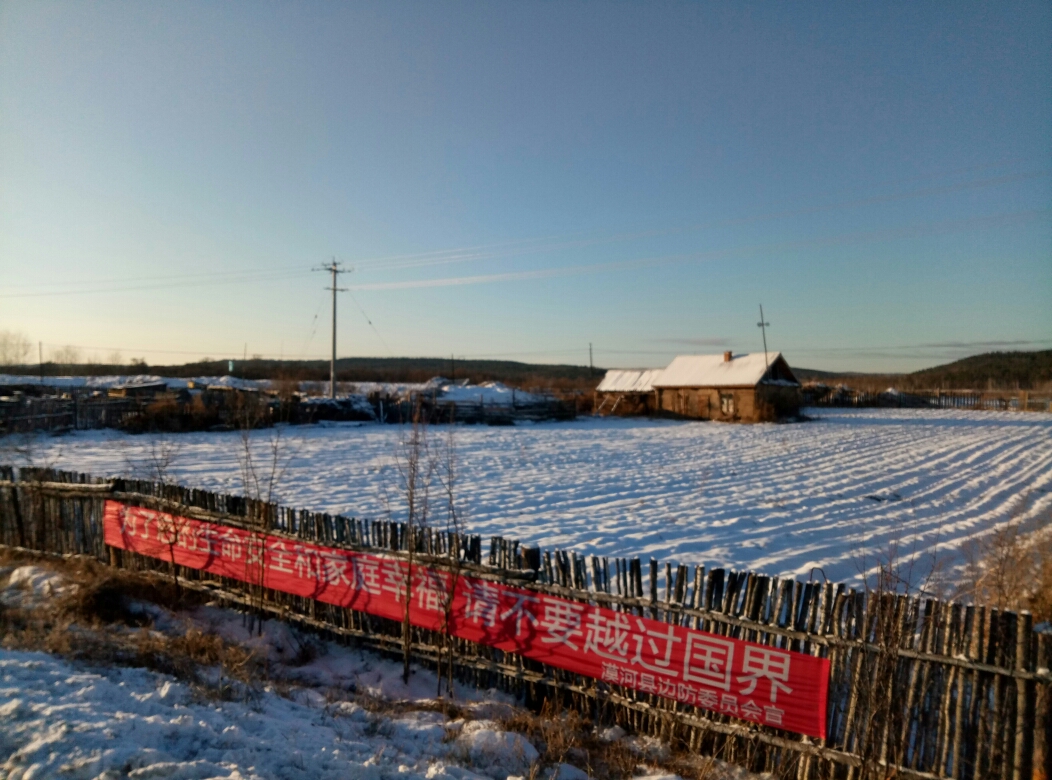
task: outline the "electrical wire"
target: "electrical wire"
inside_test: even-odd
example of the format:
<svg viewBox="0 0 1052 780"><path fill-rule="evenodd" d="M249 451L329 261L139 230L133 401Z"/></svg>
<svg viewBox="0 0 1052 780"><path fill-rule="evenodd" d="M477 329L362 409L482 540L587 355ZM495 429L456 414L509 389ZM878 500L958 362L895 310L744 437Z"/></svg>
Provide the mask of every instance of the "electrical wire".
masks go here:
<svg viewBox="0 0 1052 780"><path fill-rule="evenodd" d="M761 253L777 253L807 249L938 235L988 227L997 227L1024 223L1048 217L1052 209L1036 209L997 214L980 217L914 224L898 228L855 232L831 236L743 246L720 250L711 250L638 258L634 259L490 274L358 284L349 286L352 290L385 291L474 285L503 282L539 280L557 277L576 276L686 262L706 262Z"/></svg>
<svg viewBox="0 0 1052 780"><path fill-rule="evenodd" d="M394 356L392 351L360 304L353 294L351 290L346 290L353 301L383 346L390 356Z"/></svg>

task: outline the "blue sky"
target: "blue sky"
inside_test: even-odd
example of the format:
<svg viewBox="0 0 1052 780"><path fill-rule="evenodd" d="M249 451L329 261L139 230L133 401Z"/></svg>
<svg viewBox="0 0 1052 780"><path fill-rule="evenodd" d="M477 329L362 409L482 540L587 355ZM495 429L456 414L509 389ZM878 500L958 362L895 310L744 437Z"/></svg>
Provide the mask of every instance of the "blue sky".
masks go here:
<svg viewBox="0 0 1052 780"><path fill-rule="evenodd" d="M317 266L335 257L356 270L341 279L339 355L501 357L538 362L587 363L589 342L602 366L659 366L676 353L761 350L757 306L764 304L770 345L799 367L906 371L989 350L1052 348L1052 9L1047 2L979 4L569 3L11 3L0 4L0 329L20 331L48 351L70 344L101 360L115 350L156 363L257 354L290 358L328 356L329 301Z"/></svg>

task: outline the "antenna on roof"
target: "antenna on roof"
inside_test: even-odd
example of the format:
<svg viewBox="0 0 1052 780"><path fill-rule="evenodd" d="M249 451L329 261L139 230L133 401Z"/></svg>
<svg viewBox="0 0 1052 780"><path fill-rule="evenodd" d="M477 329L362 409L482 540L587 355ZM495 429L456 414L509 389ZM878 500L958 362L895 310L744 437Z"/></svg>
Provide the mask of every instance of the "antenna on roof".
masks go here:
<svg viewBox="0 0 1052 780"><path fill-rule="evenodd" d="M761 328L763 335L763 339L765 358L765 370L769 368L768 354L766 340L766 332L765 334L766 327L770 327L770 323L765 321L762 308L762 304L760 304L760 322L756 325Z"/></svg>

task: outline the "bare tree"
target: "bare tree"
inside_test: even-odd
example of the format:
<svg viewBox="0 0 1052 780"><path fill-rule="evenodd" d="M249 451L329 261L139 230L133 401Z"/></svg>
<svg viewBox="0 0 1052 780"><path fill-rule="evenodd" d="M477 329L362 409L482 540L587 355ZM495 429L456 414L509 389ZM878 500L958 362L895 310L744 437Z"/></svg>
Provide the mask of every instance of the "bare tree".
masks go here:
<svg viewBox="0 0 1052 780"><path fill-rule="evenodd" d="M463 566L461 543L461 513L458 509L456 493L458 460L456 455L453 426L449 425L444 448L441 453L439 480L442 487L446 511L446 527L447 537L450 541L449 558L450 577L447 590L444 595L442 635L443 646L439 650L438 684L437 695L441 697L442 677L442 653L446 655L447 693L452 697L454 693L453 681L455 640L452 634L452 619L454 602Z"/></svg>
<svg viewBox="0 0 1052 780"><path fill-rule="evenodd" d="M403 682L409 682L412 630L410 619L410 609L412 597L412 572L419 529L427 525L430 507L430 490L435 470L435 463L429 452L426 425L418 405L414 412L408 435L404 437L400 443L395 463L399 476L399 487L406 504L406 546L408 550L408 568L406 572L402 638L403 644Z"/></svg>
<svg viewBox="0 0 1052 780"><path fill-rule="evenodd" d="M244 494L249 500L245 521L252 535L250 542L254 547L254 555L246 555L246 577L249 583L250 601L256 603L256 615L250 615L249 630L253 630L253 622L261 634L263 623L264 581L266 569L266 535L270 528L270 514L279 494L279 486L297 450L286 438L281 427L267 427L264 434L254 432L270 423L269 406L259 398L246 394L238 396L236 411L239 435L237 457Z"/></svg>
<svg viewBox="0 0 1052 780"><path fill-rule="evenodd" d="M169 484L172 479L172 468L181 450L181 443L166 434L154 434L149 437L147 445L141 448L142 457L134 456L122 441L121 446L126 467L133 476L151 480L163 486ZM177 596L181 591L175 552L183 535L191 524L190 520L182 516L163 513L157 527L159 539L166 545L168 552L169 571Z"/></svg>
<svg viewBox="0 0 1052 780"><path fill-rule="evenodd" d="M172 469L182 450L182 443L175 438L162 433L150 434L145 444L135 452L122 439L120 445L126 469L135 477L148 479L163 483L169 482L172 477Z"/></svg>
<svg viewBox="0 0 1052 780"><path fill-rule="evenodd" d="M31 342L23 332L5 330L0 332L0 365L8 366L13 365L21 365L26 363L31 350Z"/></svg>
<svg viewBox="0 0 1052 780"><path fill-rule="evenodd" d="M68 345L52 351L51 359L55 364L71 367L80 363L82 358L80 349L74 346Z"/></svg>

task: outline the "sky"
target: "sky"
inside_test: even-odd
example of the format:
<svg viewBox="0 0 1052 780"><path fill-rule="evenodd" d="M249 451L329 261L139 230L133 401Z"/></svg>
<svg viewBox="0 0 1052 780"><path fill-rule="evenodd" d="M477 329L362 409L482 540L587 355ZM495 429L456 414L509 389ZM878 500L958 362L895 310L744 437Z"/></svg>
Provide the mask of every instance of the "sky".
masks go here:
<svg viewBox="0 0 1052 780"><path fill-rule="evenodd" d="M763 350L759 305L764 305L767 344L795 366L833 370L908 371L991 350L1052 348L1052 5L1033 3L496 3L52 2L0 2L0 330L22 334L47 357L70 345L85 359L142 358L153 364L257 355L290 359L329 357L331 302L326 273L312 270L335 259L352 271L339 277L339 356L448 356L587 365L591 343L597 367L663 367L674 354Z"/></svg>

